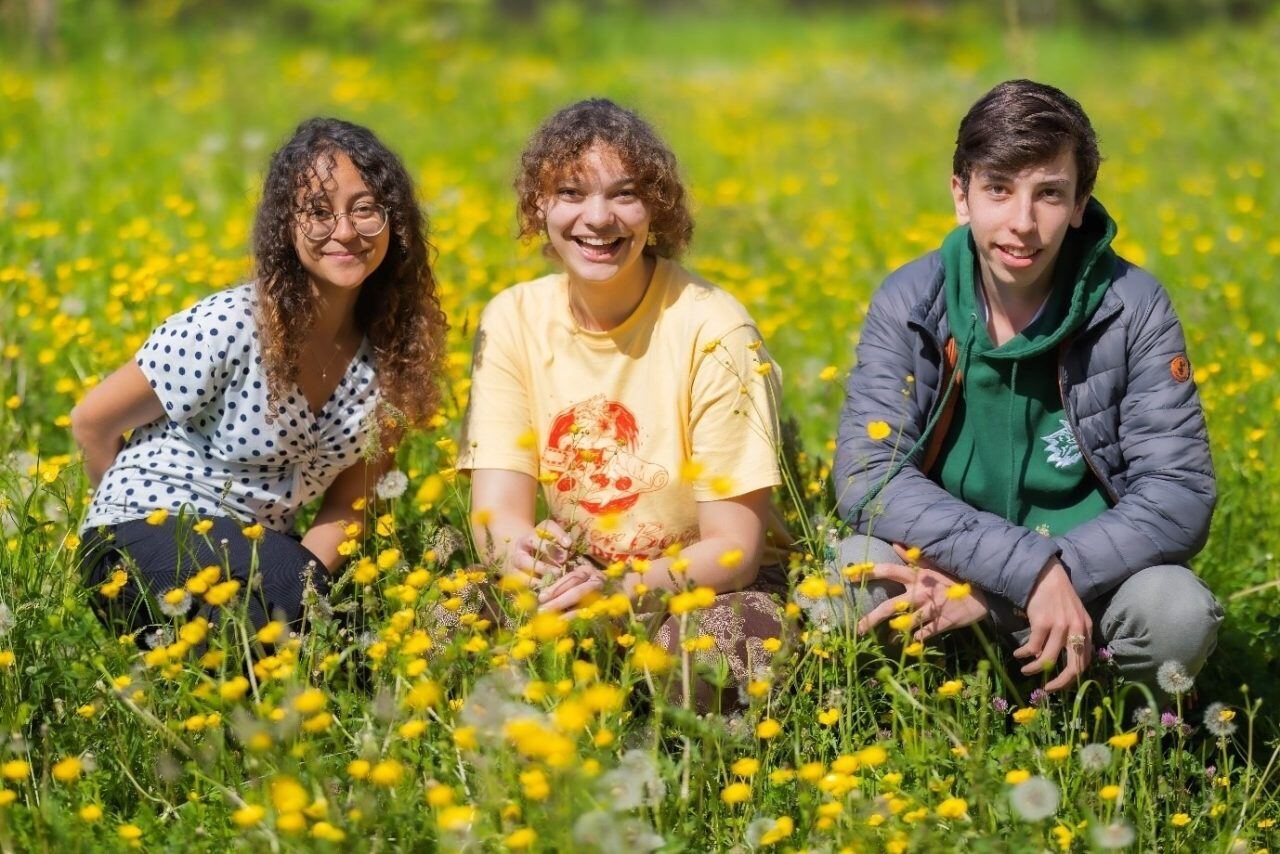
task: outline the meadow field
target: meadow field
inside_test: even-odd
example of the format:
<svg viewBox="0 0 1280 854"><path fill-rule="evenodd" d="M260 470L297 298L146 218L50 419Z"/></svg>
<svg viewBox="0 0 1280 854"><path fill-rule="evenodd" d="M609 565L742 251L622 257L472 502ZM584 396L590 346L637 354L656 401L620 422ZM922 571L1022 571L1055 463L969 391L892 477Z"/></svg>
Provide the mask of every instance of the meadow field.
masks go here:
<svg viewBox="0 0 1280 854"><path fill-rule="evenodd" d="M40 56L14 32L0 38L0 732L0 851L105 849L466 850L1232 851L1279 850L1280 593L1276 416L1280 413L1280 233L1271 217L1280 213L1280 16L1159 35L1030 28L923 4L906 11L651 15L554 4L554 14L512 23L425 19L376 32L295 31L244 7L216 22L171 16L182 4L137 3L71 23L57 56ZM1163 280L1182 318L1209 423L1221 495L1209 545L1193 564L1227 607L1218 653L1167 714L1135 714L1142 697L1099 663L1079 690L1046 699L966 641L891 655L838 618L819 623L802 616L830 592L822 577L824 546L837 529L827 474L843 387L870 294L890 270L937 245L954 223L947 186L955 128L968 105L995 82L1022 75L1063 86L1091 112L1106 157L1095 193L1120 223L1119 251ZM700 718L668 700L659 683L688 675L698 641L673 658L651 645L624 601L602 600L597 622L528 615L514 594L509 627L464 616L461 630L443 632L436 617L487 580L471 568L466 483L452 473L477 315L493 293L550 270L537 245L517 242L511 177L523 140L554 107L598 93L639 109L669 138L693 193L698 227L687 265L737 295L755 316L784 377L785 411L796 422L795 481L780 501L806 546L792 567L794 632L747 688L748 710L729 718ZM220 622L180 621L144 645L107 635L89 605L113 589L85 589L73 559L88 489L68 430L68 413L85 391L134 353L155 324L205 295L249 277L248 234L267 156L301 119L319 113L367 123L404 157L420 187L451 331L445 409L398 452L408 490L357 510L369 534L329 599L315 602L303 637L246 628L237 591L212 577L187 592L222 606ZM676 597L669 607L696 620L696 603Z"/></svg>

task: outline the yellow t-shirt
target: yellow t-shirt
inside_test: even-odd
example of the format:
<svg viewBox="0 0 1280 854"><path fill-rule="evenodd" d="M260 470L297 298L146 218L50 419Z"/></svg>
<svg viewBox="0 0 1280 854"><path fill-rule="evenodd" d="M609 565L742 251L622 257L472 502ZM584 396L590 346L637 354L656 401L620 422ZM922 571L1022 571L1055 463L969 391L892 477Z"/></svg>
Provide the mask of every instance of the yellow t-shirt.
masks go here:
<svg viewBox="0 0 1280 854"><path fill-rule="evenodd" d="M553 519L586 539L592 553L603 562L629 557L654 558L674 543L687 545L699 539L697 502L728 498L780 484L777 417L780 378L747 311L731 295L665 259L660 259L639 307L621 324L605 333L581 328L570 313L567 276L559 273L511 287L494 298L483 311L475 340L470 400L457 467L461 470L498 469L525 473L541 480Z"/></svg>

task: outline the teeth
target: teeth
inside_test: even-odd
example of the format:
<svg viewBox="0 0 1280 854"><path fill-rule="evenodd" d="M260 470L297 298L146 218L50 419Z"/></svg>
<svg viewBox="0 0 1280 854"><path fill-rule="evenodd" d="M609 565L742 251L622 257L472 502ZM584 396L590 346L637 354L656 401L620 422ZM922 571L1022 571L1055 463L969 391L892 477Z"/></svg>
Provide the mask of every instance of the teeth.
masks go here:
<svg viewBox="0 0 1280 854"><path fill-rule="evenodd" d="M1008 248L1002 247L1003 251L1014 257L1023 259L1033 257L1038 250L1024 250L1020 251Z"/></svg>
<svg viewBox="0 0 1280 854"><path fill-rule="evenodd" d="M585 245L599 247L604 247L612 245L616 239L608 239L588 237L578 237L577 240Z"/></svg>

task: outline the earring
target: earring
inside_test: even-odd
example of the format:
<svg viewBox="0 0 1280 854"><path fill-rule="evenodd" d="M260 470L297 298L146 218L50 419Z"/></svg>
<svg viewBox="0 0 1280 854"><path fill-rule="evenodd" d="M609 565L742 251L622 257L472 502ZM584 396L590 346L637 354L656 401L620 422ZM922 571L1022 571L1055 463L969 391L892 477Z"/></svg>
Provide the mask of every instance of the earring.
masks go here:
<svg viewBox="0 0 1280 854"><path fill-rule="evenodd" d="M646 241L646 246L652 247L656 246L658 242L658 238L655 232L650 231L647 236Z"/></svg>

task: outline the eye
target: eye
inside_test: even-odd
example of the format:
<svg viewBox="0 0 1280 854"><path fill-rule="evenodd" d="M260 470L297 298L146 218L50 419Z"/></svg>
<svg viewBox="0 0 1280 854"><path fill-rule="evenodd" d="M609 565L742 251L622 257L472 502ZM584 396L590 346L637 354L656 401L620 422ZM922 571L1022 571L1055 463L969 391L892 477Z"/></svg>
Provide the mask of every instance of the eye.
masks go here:
<svg viewBox="0 0 1280 854"><path fill-rule="evenodd" d="M564 186L557 189L556 192L557 197L566 200L575 200L581 198L582 194L579 189L574 187Z"/></svg>
<svg viewBox="0 0 1280 854"><path fill-rule="evenodd" d="M311 208L307 211L307 215L311 218L316 219L327 219L333 216L333 212L326 208L317 206Z"/></svg>
<svg viewBox="0 0 1280 854"><path fill-rule="evenodd" d="M376 209L374 205L370 203L359 203L351 211L352 215L359 218L366 218L373 215Z"/></svg>
<svg viewBox="0 0 1280 854"><path fill-rule="evenodd" d="M1052 201L1060 201L1063 197L1063 193L1061 189L1055 188L1047 188L1042 191L1042 196Z"/></svg>
<svg viewBox="0 0 1280 854"><path fill-rule="evenodd" d="M619 198L630 199L637 198L637 194L634 188L627 187L619 190L615 195Z"/></svg>
<svg viewBox="0 0 1280 854"><path fill-rule="evenodd" d="M1008 195L1008 189L1005 185L999 184L989 184L986 189L991 196L1001 197Z"/></svg>

